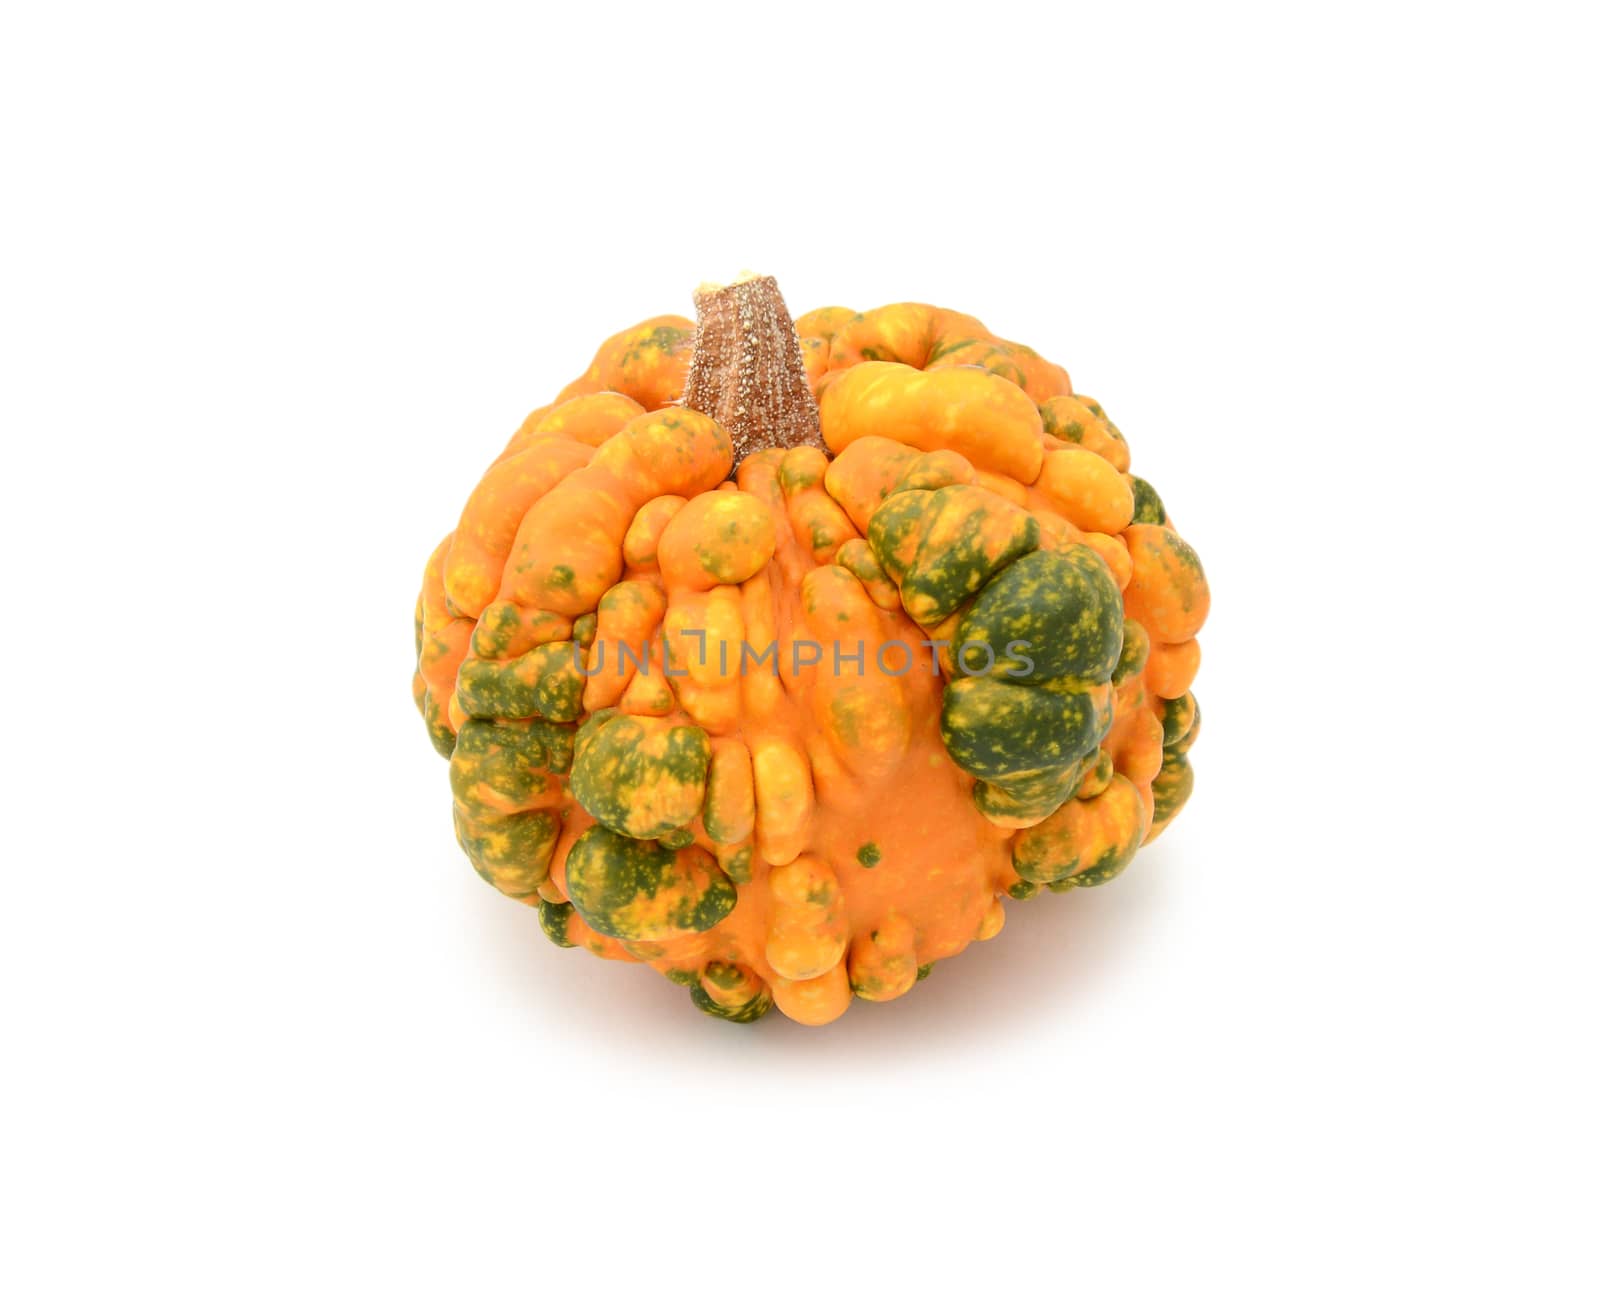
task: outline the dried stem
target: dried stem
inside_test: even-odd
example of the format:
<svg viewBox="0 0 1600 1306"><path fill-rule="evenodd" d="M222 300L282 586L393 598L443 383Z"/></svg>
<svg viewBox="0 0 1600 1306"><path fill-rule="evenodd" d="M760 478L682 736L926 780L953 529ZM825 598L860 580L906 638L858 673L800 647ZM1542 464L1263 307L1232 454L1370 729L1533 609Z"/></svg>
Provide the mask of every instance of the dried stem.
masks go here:
<svg viewBox="0 0 1600 1306"><path fill-rule="evenodd" d="M736 464L751 454L768 448L824 447L816 404L808 382L793 322L773 277L746 277L725 286L704 286L695 293L697 332L682 403L719 421L733 436Z"/></svg>

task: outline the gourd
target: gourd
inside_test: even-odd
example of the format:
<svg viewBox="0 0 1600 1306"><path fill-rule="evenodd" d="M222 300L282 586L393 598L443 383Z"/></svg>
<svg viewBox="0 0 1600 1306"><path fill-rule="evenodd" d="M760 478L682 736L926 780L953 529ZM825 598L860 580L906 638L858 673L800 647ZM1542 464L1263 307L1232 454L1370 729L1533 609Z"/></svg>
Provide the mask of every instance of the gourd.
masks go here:
<svg viewBox="0 0 1600 1306"><path fill-rule="evenodd" d="M792 321L771 277L697 292L698 321L655 317L604 342L587 372L519 426L426 566L417 611L414 695L435 748L449 760L456 836L472 865L493 887L538 909L541 929L557 945L648 966L686 988L699 1011L744 1024L776 1008L805 1025L835 1020L852 1002L899 998L941 961L1000 931L1007 901L1105 883L1168 826L1192 793L1199 633L1211 601L1203 567L1150 482L1133 475L1123 434L1060 368L965 315L909 302L862 313L827 307Z"/></svg>

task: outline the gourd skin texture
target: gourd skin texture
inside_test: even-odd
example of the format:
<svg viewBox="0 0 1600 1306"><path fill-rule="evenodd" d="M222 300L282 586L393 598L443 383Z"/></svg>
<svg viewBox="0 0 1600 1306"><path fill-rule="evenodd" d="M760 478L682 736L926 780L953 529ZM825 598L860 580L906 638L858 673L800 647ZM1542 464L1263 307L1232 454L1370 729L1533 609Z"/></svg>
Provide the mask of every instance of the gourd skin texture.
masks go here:
<svg viewBox="0 0 1600 1306"><path fill-rule="evenodd" d="M854 998L885 1002L906 993L937 962L1000 932L1006 901L1104 883L1168 826L1191 794L1200 712L1192 690L1210 594L1202 566L1150 482L1129 474L1128 444L1095 401L1073 393L1067 372L964 315L914 303L861 313L827 307L794 323L825 446L759 450L739 460L729 431L710 416L679 406L696 334L688 318L655 317L607 340L587 371L517 429L426 566L416 616L415 700L435 749L449 759L457 840L485 881L538 909L541 929L556 945L650 966L686 989L699 1011L742 1024L777 1009L806 1025L835 1020Z"/></svg>

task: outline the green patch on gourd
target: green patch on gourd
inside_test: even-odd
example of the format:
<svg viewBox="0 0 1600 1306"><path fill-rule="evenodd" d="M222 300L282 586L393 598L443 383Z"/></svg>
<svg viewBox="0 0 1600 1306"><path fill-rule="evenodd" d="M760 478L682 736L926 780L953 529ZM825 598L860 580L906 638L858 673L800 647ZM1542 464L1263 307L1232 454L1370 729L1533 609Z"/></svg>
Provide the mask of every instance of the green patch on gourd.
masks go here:
<svg viewBox="0 0 1600 1306"><path fill-rule="evenodd" d="M819 483L826 469L826 460L813 457L808 457L800 450L790 451L799 456L785 456L779 465L777 474L780 487L786 496L790 497Z"/></svg>
<svg viewBox="0 0 1600 1306"><path fill-rule="evenodd" d="M1105 790L1115 773L1115 761L1111 754L1102 747L1091 758L1085 760L1083 773L1074 792L1074 796L1083 798L1094 797Z"/></svg>
<svg viewBox="0 0 1600 1306"><path fill-rule="evenodd" d="M584 832L566 856L567 893L580 916L596 933L629 941L655 941L708 930L733 911L738 896L735 887L705 850L693 846L673 852L652 841L631 839L598 825Z"/></svg>
<svg viewBox="0 0 1600 1306"><path fill-rule="evenodd" d="M512 641L520 637L523 629L520 609L512 602L494 602L484 609L473 630L471 644L473 656L484 659L502 658Z"/></svg>
<svg viewBox="0 0 1600 1306"><path fill-rule="evenodd" d="M697 980L690 987L691 1000L698 1009L708 1015L735 1023L751 1023L766 1015L772 1009L773 1001L770 991L763 989L745 1003L736 1007L725 1006L715 1000Z"/></svg>
<svg viewBox="0 0 1600 1306"><path fill-rule="evenodd" d="M883 571L899 588L906 614L925 627L932 627L952 614L1002 569L1039 546L1039 524L1019 506L972 485L952 485L933 490L909 490L891 495L874 514L868 528L868 541Z"/></svg>
<svg viewBox="0 0 1600 1306"><path fill-rule="evenodd" d="M538 805L558 788L556 777L566 772L572 763L573 735L571 728L543 721L493 722L470 720L463 725L451 757L450 776L452 791L457 803L472 813L519 811Z"/></svg>
<svg viewBox="0 0 1600 1306"><path fill-rule="evenodd" d="M698 1009L717 1018L739 1023L748 1023L760 1018L770 1010L773 1004L771 993L754 975L731 962L712 959L690 983L691 998Z"/></svg>
<svg viewBox="0 0 1600 1306"><path fill-rule="evenodd" d="M930 367L942 358L955 354L979 344L979 340L973 337L963 337L955 339L944 341L936 345L930 352L924 367Z"/></svg>
<svg viewBox="0 0 1600 1306"><path fill-rule="evenodd" d="M458 803L454 810L455 831L459 845L480 877L507 896L522 898L534 893L547 877L549 864L561 829L560 819L550 810L509 813L486 811L468 812Z"/></svg>
<svg viewBox="0 0 1600 1306"><path fill-rule="evenodd" d="M588 723L579 732L571 779L571 793L596 821L616 832L637 839L657 839L692 823L702 806L711 753L707 732L694 725L668 725L656 718L612 715L591 731Z"/></svg>
<svg viewBox="0 0 1600 1306"><path fill-rule="evenodd" d="M702 821L707 837L717 845L739 845L748 840L752 832L754 819L749 755L743 748L713 752L707 776Z"/></svg>
<svg viewBox="0 0 1600 1306"><path fill-rule="evenodd" d="M919 455L906 465L892 489L891 494L912 490L936 490L952 485L972 483L975 474L971 465L963 456L950 451L937 451Z"/></svg>
<svg viewBox="0 0 1600 1306"><path fill-rule="evenodd" d="M622 355L621 364L625 368L653 361L652 354L657 351L671 355L692 338L693 332L686 329L663 325L655 327L647 333L633 338Z"/></svg>
<svg viewBox="0 0 1600 1306"><path fill-rule="evenodd" d="M716 854L719 865L732 881L740 884L749 883L752 877L753 859L753 848L749 843L738 846L719 848Z"/></svg>
<svg viewBox="0 0 1600 1306"><path fill-rule="evenodd" d="M1176 816L1192 794L1194 783L1193 768L1181 748L1169 748L1163 751L1163 763L1152 785L1153 809L1152 832L1160 832Z"/></svg>
<svg viewBox="0 0 1600 1306"><path fill-rule="evenodd" d="M1157 713L1162 722L1164 746L1170 747L1186 738L1193 729L1197 715L1197 704L1192 694L1186 692L1181 698L1169 700L1158 700Z"/></svg>
<svg viewBox="0 0 1600 1306"><path fill-rule="evenodd" d="M1110 727L1109 699L1103 694L1075 693L992 678L954 680L945 690L940 730L950 757L968 773L988 781L1050 769L1064 769L1091 754Z"/></svg>
<svg viewBox="0 0 1600 1306"><path fill-rule="evenodd" d="M1012 845L1012 866L1023 881L1037 884L1088 887L1102 883L1119 874L1132 860L1145 833L1140 796L1131 781L1118 775L1101 795L1086 799L1073 799L1046 820L1018 835Z"/></svg>
<svg viewBox="0 0 1600 1306"><path fill-rule="evenodd" d="M1142 672L1148 660L1151 649L1151 641L1143 625L1130 618L1124 621L1122 647L1117 664L1112 675L1113 684L1119 685Z"/></svg>
<svg viewBox="0 0 1600 1306"><path fill-rule="evenodd" d="M1130 476L1134 494L1134 511L1132 522L1138 524L1166 525L1168 519L1163 503L1156 491L1148 482L1137 476Z"/></svg>
<svg viewBox="0 0 1600 1306"><path fill-rule="evenodd" d="M457 737L449 724L447 714L429 691L425 691L421 697L419 705L431 743L436 752L447 759L451 757L456 745Z"/></svg>
<svg viewBox="0 0 1600 1306"><path fill-rule="evenodd" d="M851 538L841 545L834 559L835 564L844 567L865 584L882 582L888 579L867 541Z"/></svg>
<svg viewBox="0 0 1600 1306"><path fill-rule="evenodd" d="M538 646L515 658L502 662L469 657L461 664L456 691L463 711L473 718L539 718L564 723L576 721L581 714L584 680L580 667L581 659L573 641L559 641Z"/></svg>
<svg viewBox="0 0 1600 1306"><path fill-rule="evenodd" d="M539 920L542 931L551 942L562 948L571 948L577 946L569 937L568 927L574 910L570 902L552 902L541 900L538 907Z"/></svg>
<svg viewBox="0 0 1600 1306"><path fill-rule="evenodd" d="M1108 568L1092 549L1075 543L1065 550L1034 551L1012 563L988 583L956 627L952 645L958 650L970 646L982 651L957 667L976 669L988 661L987 675L1029 684L1069 679L1085 687L1107 680L1116 669L1123 644L1123 613L1120 593Z"/></svg>
<svg viewBox="0 0 1600 1306"><path fill-rule="evenodd" d="M980 780L973 789L974 802L981 814L991 821L1006 828L1015 828L1042 820L1055 811L1072 796L1090 764L1090 759L1083 758L1065 767L1053 768L1006 777L1003 781Z"/></svg>
<svg viewBox="0 0 1600 1306"><path fill-rule="evenodd" d="M881 859L881 851L875 842L869 842L862 845L857 851L856 858L860 865L867 868L875 867Z"/></svg>

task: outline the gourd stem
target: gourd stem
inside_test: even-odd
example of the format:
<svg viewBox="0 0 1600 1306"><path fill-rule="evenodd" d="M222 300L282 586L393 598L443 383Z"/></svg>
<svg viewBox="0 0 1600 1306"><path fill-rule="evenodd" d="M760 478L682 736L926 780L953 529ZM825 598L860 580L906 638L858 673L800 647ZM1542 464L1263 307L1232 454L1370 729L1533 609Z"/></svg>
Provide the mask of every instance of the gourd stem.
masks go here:
<svg viewBox="0 0 1600 1306"><path fill-rule="evenodd" d="M703 286L695 292L697 330L682 403L718 421L733 437L736 465L752 453L770 448L823 447L817 404L811 391L794 325L774 278L747 275L726 286Z"/></svg>

